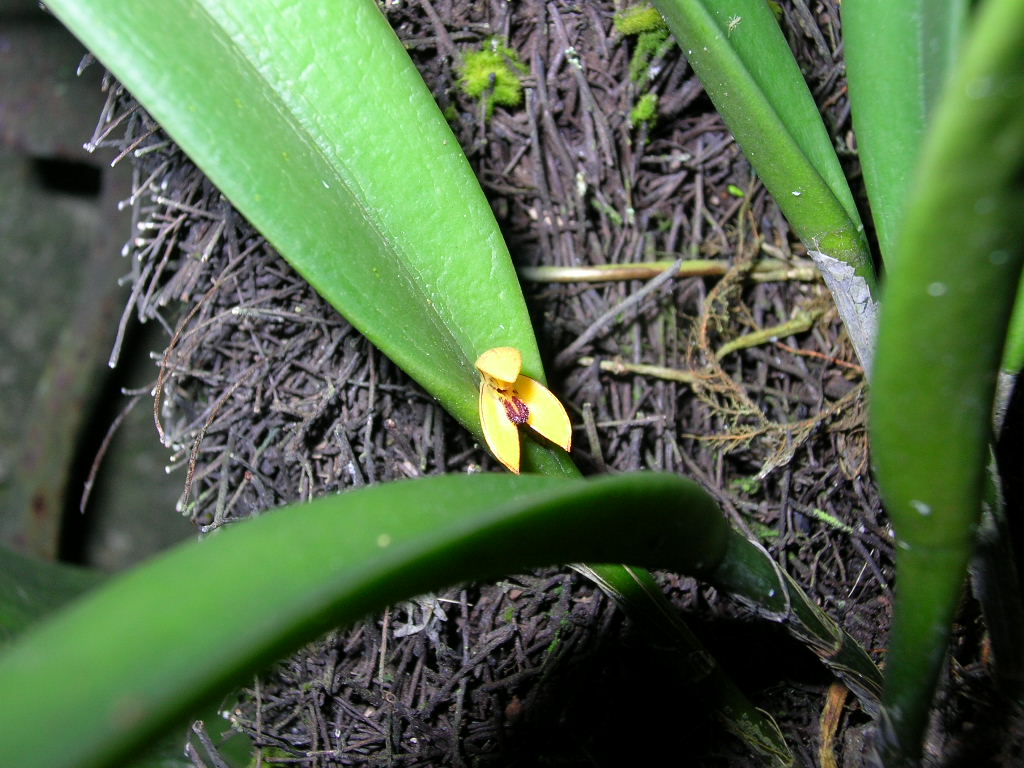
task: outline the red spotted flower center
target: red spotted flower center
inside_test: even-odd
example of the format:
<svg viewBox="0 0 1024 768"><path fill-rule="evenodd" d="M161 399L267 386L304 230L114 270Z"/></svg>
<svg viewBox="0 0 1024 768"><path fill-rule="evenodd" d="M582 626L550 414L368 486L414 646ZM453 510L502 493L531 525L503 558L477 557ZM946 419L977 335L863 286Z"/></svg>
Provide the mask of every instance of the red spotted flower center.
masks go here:
<svg viewBox="0 0 1024 768"><path fill-rule="evenodd" d="M501 397L507 417L513 424L522 425L528 423L529 414L529 410L526 404L516 395L512 394L511 398Z"/></svg>

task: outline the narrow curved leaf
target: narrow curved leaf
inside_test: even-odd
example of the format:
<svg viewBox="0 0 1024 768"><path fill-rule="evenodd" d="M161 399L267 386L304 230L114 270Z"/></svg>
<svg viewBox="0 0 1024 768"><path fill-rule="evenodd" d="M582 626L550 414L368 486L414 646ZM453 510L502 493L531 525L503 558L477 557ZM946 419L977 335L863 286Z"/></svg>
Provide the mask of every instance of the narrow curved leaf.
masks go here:
<svg viewBox="0 0 1024 768"><path fill-rule="evenodd" d="M331 627L350 622L401 599L469 579L484 579L536 566L575 560L635 562L702 576L721 589L728 589L768 618L783 622L872 706L880 675L863 651L817 608L762 550L731 530L709 495L692 482L674 475L640 473L588 480L497 474L435 477L375 486L275 511L197 543L184 544L105 585L27 633L0 656L0 742L11 761L40 768L113 765L157 731L250 672ZM748 704L695 641L644 569L601 565L583 569L614 594L636 597L635 588L659 599L634 601L664 615L640 617L647 625L676 624L692 658L672 661L669 670L692 681L748 744L786 765L791 756L773 721ZM61 738L52 738L52 722L61 723Z"/></svg>
<svg viewBox="0 0 1024 768"><path fill-rule="evenodd" d="M714 567L725 551L729 528L710 497L693 483L676 476L645 473L590 481L507 475L443 476L376 486L273 512L197 543L184 544L104 586L26 634L0 656L0 740L8 763L38 767L115 765L163 724L176 721L201 699L222 691L252 670L337 624L344 624L401 599L461 580L493 577L529 567L575 560L642 562L697 573ZM53 723L60 723L59 739L54 737Z"/></svg>
<svg viewBox="0 0 1024 768"><path fill-rule="evenodd" d="M911 0L897 3L890 0L846 0L842 6L842 33L852 115L862 167L881 252L889 268L893 268L898 227L903 220L909 188L930 117L959 50L966 17L966 0Z"/></svg>
<svg viewBox="0 0 1024 768"><path fill-rule="evenodd" d="M1014 313L1012 317L1006 346L1004 353L1002 364L1003 371L1012 376L1017 376L1024 367L1024 281L1022 281L1018 289Z"/></svg>
<svg viewBox="0 0 1024 768"><path fill-rule="evenodd" d="M887 715L881 752L892 766L917 759L936 677L947 648L950 624L961 591L983 498L995 383L1024 256L1024 54L1024 5L1017 0L990 0L982 6L926 140L898 245L899 255L887 281L872 398L871 438L878 479L896 533L898 582L883 701Z"/></svg>

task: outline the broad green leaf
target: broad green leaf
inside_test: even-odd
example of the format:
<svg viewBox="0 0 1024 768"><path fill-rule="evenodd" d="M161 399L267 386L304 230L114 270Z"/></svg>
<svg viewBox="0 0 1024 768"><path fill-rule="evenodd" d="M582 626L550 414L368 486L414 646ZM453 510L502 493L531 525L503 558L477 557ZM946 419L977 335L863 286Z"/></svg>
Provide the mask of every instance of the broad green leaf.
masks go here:
<svg viewBox="0 0 1024 768"><path fill-rule="evenodd" d="M756 171L819 266L863 364L869 369L874 346L875 278L871 257L857 209L830 139L802 75L770 9L765 0L736 0L727 4L711 0L654 0L707 92Z"/></svg>
<svg viewBox="0 0 1024 768"><path fill-rule="evenodd" d="M103 574L72 566L35 560L0 546L0 647L4 646L28 626L102 582L104 578Z"/></svg>
<svg viewBox="0 0 1024 768"><path fill-rule="evenodd" d="M890 270L893 266L896 237L905 212L907 194L927 125L944 83L953 66L963 35L966 13L966 0L846 0L842 6L842 32L852 114L862 167L881 252Z"/></svg>
<svg viewBox="0 0 1024 768"><path fill-rule="evenodd" d="M899 240L895 267L888 275L873 385L871 436L877 475L896 534L898 582L883 704L887 715L882 752L895 765L918 756L934 685L947 645L951 619L961 591L983 498L995 383L1024 258L1024 75L1024 5L1017 0L990 0L981 7L952 79L938 106L922 154Z"/></svg>
<svg viewBox="0 0 1024 768"><path fill-rule="evenodd" d="M462 580L488 578L536 566L575 560L644 562L696 573L713 569L724 553L730 530L712 500L697 485L676 476L646 473L590 481L492 474L436 477L376 486L273 512L198 542L184 544L109 583L24 635L0 656L0 742L6 763L36 767L116 765L165 724L176 722L200 701L221 692L253 670L335 625L346 624L396 601Z"/></svg>
<svg viewBox="0 0 1024 768"><path fill-rule="evenodd" d="M0 655L0 742L10 763L37 767L114 765L160 730L256 669L332 627L345 624L402 599L468 579L485 579L542 565L578 560L643 563L703 577L785 626L846 680L870 709L880 675L861 648L825 617L765 552L730 529L711 497L691 481L668 474L639 473L588 480L494 474L433 477L375 486L271 512L197 542L186 543L108 583L31 630ZM681 670L747 741L785 765L789 753L774 724L746 702L694 641L689 647L698 664L680 658L668 668L676 677ZM660 590L643 569L598 565L591 569L594 579L617 595ZM658 619L678 624L680 618L673 613ZM53 738L53 722L61 723L60 738Z"/></svg>
<svg viewBox="0 0 1024 768"><path fill-rule="evenodd" d="M168 0L125 3L118 0L54 0L46 5L110 69L228 198L326 299L478 436L476 356L489 348L508 344L523 351L525 374L543 380L540 358L517 278L493 215L461 149L423 81L373 0L352 0L300 8L288 2L228 3L211 0Z"/></svg>

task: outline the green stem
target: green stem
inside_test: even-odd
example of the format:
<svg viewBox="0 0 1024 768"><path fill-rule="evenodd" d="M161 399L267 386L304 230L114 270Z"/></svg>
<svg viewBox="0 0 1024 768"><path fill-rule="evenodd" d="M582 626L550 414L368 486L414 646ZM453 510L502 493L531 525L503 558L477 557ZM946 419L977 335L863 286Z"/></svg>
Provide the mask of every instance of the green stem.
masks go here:
<svg viewBox="0 0 1024 768"><path fill-rule="evenodd" d="M821 270L865 370L870 370L875 342L876 280L871 256L856 207L830 139L815 104L768 4L760 0L736 0L727 4L705 0L654 0L707 92L756 171Z"/></svg>
<svg viewBox="0 0 1024 768"><path fill-rule="evenodd" d="M675 263L672 259L626 264L610 264L567 267L546 265L521 267L518 272L521 279L532 282L553 282L557 283L614 281L627 280L645 280L656 276L673 267ZM808 261L802 266L775 259L763 259L756 262L749 272L749 277L756 282L794 280L809 281L817 279L817 272ZM728 261L695 259L681 262L677 274L680 278L699 276L723 276L733 267Z"/></svg>
<svg viewBox="0 0 1024 768"><path fill-rule="evenodd" d="M720 360L727 355L735 351L763 344L778 338L805 332L810 329L823 312L822 310L811 311L799 310L789 321L740 336L721 346L716 352L716 359Z"/></svg>

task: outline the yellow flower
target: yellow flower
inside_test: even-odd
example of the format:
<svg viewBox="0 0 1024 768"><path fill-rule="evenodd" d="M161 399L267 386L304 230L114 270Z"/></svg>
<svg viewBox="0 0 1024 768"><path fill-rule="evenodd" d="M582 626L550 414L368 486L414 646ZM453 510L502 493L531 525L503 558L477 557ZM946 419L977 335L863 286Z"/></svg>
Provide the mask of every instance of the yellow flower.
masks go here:
<svg viewBox="0 0 1024 768"><path fill-rule="evenodd" d="M571 450L571 426L569 418L560 401L543 385L531 378L521 375L522 357L518 349L511 347L499 347L487 351L478 358L475 364L482 377L479 398L479 411L483 435L492 454L513 473L519 474L520 450L519 425L527 425L536 432L567 451Z"/></svg>

